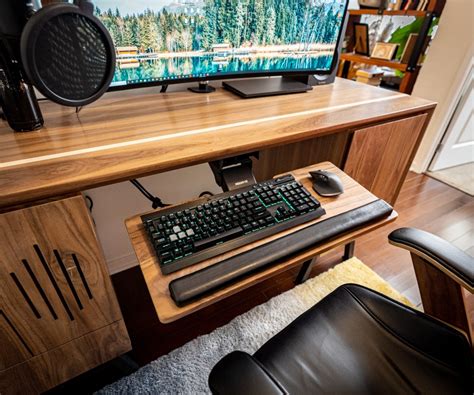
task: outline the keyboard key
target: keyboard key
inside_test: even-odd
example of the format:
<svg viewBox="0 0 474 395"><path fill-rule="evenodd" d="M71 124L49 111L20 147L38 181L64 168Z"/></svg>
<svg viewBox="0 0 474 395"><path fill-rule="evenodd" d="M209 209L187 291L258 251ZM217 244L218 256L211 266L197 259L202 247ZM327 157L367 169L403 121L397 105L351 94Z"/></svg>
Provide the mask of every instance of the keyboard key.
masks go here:
<svg viewBox="0 0 474 395"><path fill-rule="evenodd" d="M165 251L161 253L160 254L160 260L163 260L161 261L168 259L168 258L172 258L171 252L169 251Z"/></svg>
<svg viewBox="0 0 474 395"><path fill-rule="evenodd" d="M223 242L230 239L240 235L243 233L243 228L239 227L224 232L212 237L199 241L195 242L195 250L202 250L215 245L220 242Z"/></svg>
<svg viewBox="0 0 474 395"><path fill-rule="evenodd" d="M159 246L160 251L167 251L173 248L172 244L170 243L165 243L167 244L163 244Z"/></svg>
<svg viewBox="0 0 474 395"><path fill-rule="evenodd" d="M163 273L167 274L203 260L279 232L318 217L324 213L316 199L289 174L278 179L243 188L237 193L231 191L225 194L199 200L199 204L190 203L164 209L142 217L143 224L159 260ZM226 244L229 240L233 243Z"/></svg>

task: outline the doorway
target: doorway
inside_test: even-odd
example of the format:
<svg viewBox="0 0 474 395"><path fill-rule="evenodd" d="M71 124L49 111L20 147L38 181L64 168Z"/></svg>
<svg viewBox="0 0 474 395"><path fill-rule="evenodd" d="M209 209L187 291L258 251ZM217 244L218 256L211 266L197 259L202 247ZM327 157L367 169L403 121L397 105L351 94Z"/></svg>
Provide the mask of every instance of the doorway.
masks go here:
<svg viewBox="0 0 474 395"><path fill-rule="evenodd" d="M471 195L474 196L474 120L473 116L474 94L474 66L471 61L470 69L463 84L463 89L455 109L442 140L429 166L427 174L430 176Z"/></svg>

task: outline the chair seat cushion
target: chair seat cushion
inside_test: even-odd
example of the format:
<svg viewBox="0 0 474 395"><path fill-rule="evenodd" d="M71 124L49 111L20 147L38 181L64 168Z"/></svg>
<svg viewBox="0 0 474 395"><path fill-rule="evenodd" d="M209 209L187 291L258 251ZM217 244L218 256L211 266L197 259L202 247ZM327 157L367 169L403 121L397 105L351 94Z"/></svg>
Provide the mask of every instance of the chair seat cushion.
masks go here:
<svg viewBox="0 0 474 395"><path fill-rule="evenodd" d="M415 392L432 393L472 393L472 356L468 342L462 334L443 323L366 288L356 285L344 285L336 290L263 345L253 356L290 393L344 392L411 393Z"/></svg>

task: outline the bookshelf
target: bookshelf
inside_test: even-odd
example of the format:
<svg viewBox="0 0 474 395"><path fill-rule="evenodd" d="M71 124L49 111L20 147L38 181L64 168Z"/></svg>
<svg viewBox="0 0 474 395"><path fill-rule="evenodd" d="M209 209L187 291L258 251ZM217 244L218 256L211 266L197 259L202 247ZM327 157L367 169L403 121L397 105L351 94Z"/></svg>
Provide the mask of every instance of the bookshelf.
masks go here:
<svg viewBox="0 0 474 395"><path fill-rule="evenodd" d="M382 67L387 67L405 72L407 71L407 64L404 64L397 61L390 61L376 58L372 58L368 56L360 55L352 52L350 53L342 53L340 57L341 60L361 63L374 65Z"/></svg>
<svg viewBox="0 0 474 395"><path fill-rule="evenodd" d="M351 16L374 15L397 16L411 16L420 17L426 15L427 11L407 10L390 10L368 9L352 9L348 11Z"/></svg>
<svg viewBox="0 0 474 395"><path fill-rule="evenodd" d="M340 55L340 65L338 71L338 76L346 78L353 63L359 63L394 69L403 72L404 76L401 81L399 88L399 92L410 94L412 91L421 67L418 62L423 51L429 39L428 33L433 19L440 16L447 0L430 0L425 9L426 10L395 10L373 9L353 9L349 10L349 21L346 33L349 37L349 42L345 52ZM355 22L360 22L363 15L396 16L410 16L424 19L414 47L408 63L400 63L399 61L378 59L367 56L357 54L353 52L354 43L353 28Z"/></svg>

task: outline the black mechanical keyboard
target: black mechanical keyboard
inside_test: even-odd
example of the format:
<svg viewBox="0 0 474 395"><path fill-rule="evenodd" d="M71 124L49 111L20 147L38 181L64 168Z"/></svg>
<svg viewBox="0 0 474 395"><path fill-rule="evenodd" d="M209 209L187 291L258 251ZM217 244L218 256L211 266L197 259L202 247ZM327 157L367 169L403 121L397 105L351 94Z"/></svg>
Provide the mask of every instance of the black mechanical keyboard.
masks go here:
<svg viewBox="0 0 474 395"><path fill-rule="evenodd" d="M322 216L326 213L318 201L290 174L281 177L210 197L198 200L142 216L141 218L158 258L162 273L167 274L277 233Z"/></svg>

